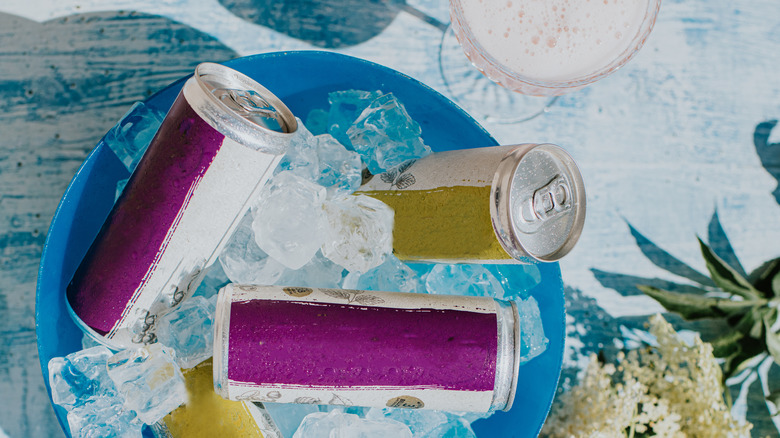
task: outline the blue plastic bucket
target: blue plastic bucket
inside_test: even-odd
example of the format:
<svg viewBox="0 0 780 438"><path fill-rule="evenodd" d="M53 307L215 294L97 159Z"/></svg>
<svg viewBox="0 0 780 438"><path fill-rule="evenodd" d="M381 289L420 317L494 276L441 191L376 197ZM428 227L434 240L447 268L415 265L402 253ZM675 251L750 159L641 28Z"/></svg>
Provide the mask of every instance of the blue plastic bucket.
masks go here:
<svg viewBox="0 0 780 438"><path fill-rule="evenodd" d="M422 128L424 142L436 151L497 145L496 141L472 118L449 100L429 87L401 73L364 60L329 52L305 51L270 53L235 59L225 64L253 78L277 95L301 119L313 109L328 107L328 93L349 89L378 90L394 93ZM44 248L39 273L36 298L36 329L41 367L49 393L47 364L51 358L65 355L81 349L82 334L68 315L65 303L65 288L113 205L116 181L129 177L124 166L101 141L88 157L73 179L64 195L52 221ZM531 292L539 304L546 334L550 341L547 349L543 354L521 367L516 400L510 412L500 412L471 424L479 438L537 436L552 403L562 365L565 331L565 317L563 287L558 263L539 264L542 280ZM182 78L145 101L147 105L165 111L170 107L186 78ZM65 433L69 436L65 409L53 405Z"/></svg>

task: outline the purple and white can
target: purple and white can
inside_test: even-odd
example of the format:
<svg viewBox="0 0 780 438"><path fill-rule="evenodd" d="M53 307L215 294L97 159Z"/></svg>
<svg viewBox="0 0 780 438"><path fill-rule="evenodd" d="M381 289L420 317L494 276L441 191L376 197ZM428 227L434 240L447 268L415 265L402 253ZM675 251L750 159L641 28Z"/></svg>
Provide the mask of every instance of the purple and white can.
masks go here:
<svg viewBox="0 0 780 438"><path fill-rule="evenodd" d="M67 288L67 300L71 315L84 331L100 342L112 348L122 348L132 344L154 342L154 319L193 293L201 280L204 268L214 262L235 228L275 169L297 129L296 119L279 99L252 79L234 70L218 64L204 63L196 68L194 76L187 81L81 263Z"/></svg>
<svg viewBox="0 0 780 438"><path fill-rule="evenodd" d="M304 403L481 412L510 409L518 380L520 336L517 307L511 302L479 297L292 287L228 285L220 291L215 318L214 383L216 392L226 399L289 403Z"/></svg>

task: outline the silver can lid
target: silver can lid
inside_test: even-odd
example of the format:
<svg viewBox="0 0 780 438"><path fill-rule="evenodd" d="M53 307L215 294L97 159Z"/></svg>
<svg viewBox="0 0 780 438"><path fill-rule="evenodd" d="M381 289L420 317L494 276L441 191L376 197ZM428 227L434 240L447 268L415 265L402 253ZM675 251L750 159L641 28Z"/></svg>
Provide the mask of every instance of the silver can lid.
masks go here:
<svg viewBox="0 0 780 438"><path fill-rule="evenodd" d="M533 261L551 262L559 259L571 251L581 234L585 219L586 199L582 177L573 159L561 147L551 144L521 144L505 156L497 169L491 192L491 212L494 228L504 249L514 258L523 261Z"/></svg>
<svg viewBox="0 0 780 438"><path fill-rule="evenodd" d="M254 80L235 70L220 64L210 63L202 63L197 66L193 78L184 86L184 93L188 102L198 114L212 126L227 137L252 148L278 154L284 151L292 134L297 131L297 121L293 114L279 98Z"/></svg>

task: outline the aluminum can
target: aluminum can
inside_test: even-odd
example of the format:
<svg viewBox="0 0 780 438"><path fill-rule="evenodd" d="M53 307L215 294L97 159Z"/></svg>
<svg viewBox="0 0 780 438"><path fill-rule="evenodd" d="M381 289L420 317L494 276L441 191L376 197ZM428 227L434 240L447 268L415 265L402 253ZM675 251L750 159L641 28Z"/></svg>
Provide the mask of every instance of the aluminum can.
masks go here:
<svg viewBox="0 0 780 438"><path fill-rule="evenodd" d="M410 161L379 175L372 176L357 192L379 199L393 208L395 212L393 239L394 254L402 260L453 263L517 263L553 262L561 258L573 248L581 233L585 217L586 201L583 181L575 162L562 148L551 144L523 144L517 145L464 149L436 153L415 161Z"/></svg>
<svg viewBox="0 0 780 438"><path fill-rule="evenodd" d="M520 360L519 314L514 303L483 297L478 297L295 287L231 285L220 290L215 319L214 374L215 391L226 399L289 403L301 403L481 412L509 409L514 399Z"/></svg>
<svg viewBox="0 0 780 438"><path fill-rule="evenodd" d="M155 342L154 325L156 318L192 294L200 282L205 268L213 262L279 162L297 129L296 119L285 105L269 91L245 75L219 64L205 63L199 65L184 86L67 287L67 300L71 315L80 327L99 342L115 349L125 348L133 344Z"/></svg>

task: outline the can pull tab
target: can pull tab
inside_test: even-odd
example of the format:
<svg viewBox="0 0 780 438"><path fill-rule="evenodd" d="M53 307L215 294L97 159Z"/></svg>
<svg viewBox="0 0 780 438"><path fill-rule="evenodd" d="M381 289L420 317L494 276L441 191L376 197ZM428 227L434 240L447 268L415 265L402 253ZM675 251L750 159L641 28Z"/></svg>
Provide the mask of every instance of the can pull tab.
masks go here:
<svg viewBox="0 0 780 438"><path fill-rule="evenodd" d="M213 90L214 95L231 109L240 115L259 125L275 131L282 131L282 121L281 116L276 109L263 98L260 94L253 90L245 90L218 88Z"/></svg>
<svg viewBox="0 0 780 438"><path fill-rule="evenodd" d="M556 175L550 182L536 190L532 196L522 202L521 206L519 226L525 232L535 232L546 222L564 214L572 208L571 188L566 178L560 175Z"/></svg>

